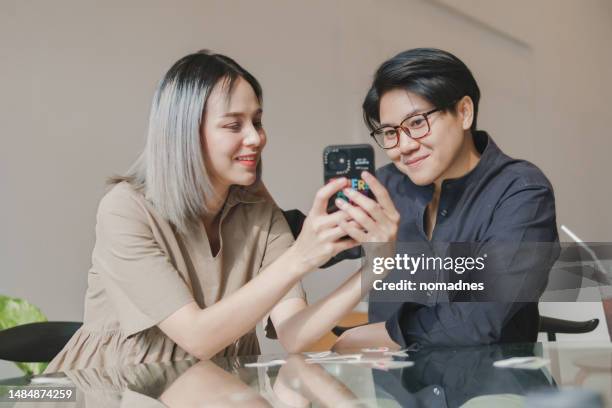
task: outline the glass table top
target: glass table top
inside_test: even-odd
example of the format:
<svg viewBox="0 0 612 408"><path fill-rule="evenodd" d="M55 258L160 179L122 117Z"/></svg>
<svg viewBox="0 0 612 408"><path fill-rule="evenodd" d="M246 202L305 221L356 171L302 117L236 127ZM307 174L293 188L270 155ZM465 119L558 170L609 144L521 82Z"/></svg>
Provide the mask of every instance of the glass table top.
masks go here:
<svg viewBox="0 0 612 408"><path fill-rule="evenodd" d="M529 406L533 393L554 392L576 388L591 390L599 394L606 406L612 406L612 344L573 342L560 343L513 344L475 347L409 350L403 355L392 355L381 350L354 350L349 356L306 353L302 355L271 355L219 358L208 361L187 360L165 363L79 370L58 374L0 381L0 395L4 394L0 407L17 406L64 407L204 407L208 406L283 407L493 407L497 408ZM75 391L75 399L70 402L6 402L7 391L18 385L28 387L68 387ZM492 363L513 357L540 356L543 366L527 368L497 367Z"/></svg>

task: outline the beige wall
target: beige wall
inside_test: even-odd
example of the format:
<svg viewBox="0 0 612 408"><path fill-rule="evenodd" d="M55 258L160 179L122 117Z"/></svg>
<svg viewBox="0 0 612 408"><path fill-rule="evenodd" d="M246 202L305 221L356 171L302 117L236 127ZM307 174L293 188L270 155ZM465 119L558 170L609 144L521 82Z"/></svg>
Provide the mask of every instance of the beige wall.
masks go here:
<svg viewBox="0 0 612 408"><path fill-rule="evenodd" d="M308 209L314 192L321 184L321 151L326 144L367 141L367 133L361 121L360 104L375 67L399 50L419 46L435 46L455 52L473 69L483 93L479 125L492 133L499 145L512 155L532 160L546 172L556 189L559 221L568 225L585 240L609 241L612 231L610 175L612 143L609 130L611 83L608 78L612 64L612 7L608 1L545 0L504 2L483 0L439 1L256 1L52 1L0 0L0 212L1 216L0 255L2 262L0 292L28 299L41 307L51 319L80 320L92 245L95 211L106 176L126 169L143 145L148 107L156 83L173 61L192 50L207 48L233 56L262 82L265 96L265 125L270 138L265 154L265 181L282 207ZM344 277L352 265L344 265L336 269L316 272L305 280L311 299L319 298ZM595 305L572 306L572 311L589 317L599 312Z"/></svg>

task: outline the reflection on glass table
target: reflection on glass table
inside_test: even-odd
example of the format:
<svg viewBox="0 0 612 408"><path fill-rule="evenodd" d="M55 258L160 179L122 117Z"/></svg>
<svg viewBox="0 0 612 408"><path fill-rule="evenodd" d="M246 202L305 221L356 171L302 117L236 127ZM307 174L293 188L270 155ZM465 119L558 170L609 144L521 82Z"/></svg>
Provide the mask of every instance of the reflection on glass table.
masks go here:
<svg viewBox="0 0 612 408"><path fill-rule="evenodd" d="M72 371L47 377L19 378L0 381L0 395L11 385L23 384L57 386L70 386L76 389L77 401L62 403L0 403L0 407L8 406L73 407L178 407L235 406L256 407L260 406L299 407L317 406L330 407L522 407L527 394L543 390L554 390L577 386L600 392L609 407L612 390L612 344L575 343L551 344L515 344L449 349L423 349L401 357L375 352L353 351L363 356L352 360L313 361L306 355L292 355L252 356L204 361L188 360L159 364L148 364L111 368ZM524 356L540 356L551 361L549 365L536 369L498 368L493 365L495 361ZM415 365L396 369L387 369L379 361L412 361ZM251 363L283 360L284 364L252 367Z"/></svg>

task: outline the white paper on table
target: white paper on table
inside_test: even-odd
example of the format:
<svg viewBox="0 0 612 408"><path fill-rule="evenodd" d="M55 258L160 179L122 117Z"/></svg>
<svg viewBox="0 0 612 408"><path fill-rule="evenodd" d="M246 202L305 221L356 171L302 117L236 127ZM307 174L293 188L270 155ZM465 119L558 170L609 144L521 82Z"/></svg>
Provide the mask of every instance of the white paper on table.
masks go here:
<svg viewBox="0 0 612 408"><path fill-rule="evenodd" d="M243 366L247 367L269 367L273 366L282 365L286 363L286 361L281 359L276 359L278 360L273 360L265 362L262 362L248 363Z"/></svg>
<svg viewBox="0 0 612 408"><path fill-rule="evenodd" d="M407 350L400 350L398 351L389 351L382 353L386 356L405 357L409 357L409 354L405 351Z"/></svg>
<svg viewBox="0 0 612 408"><path fill-rule="evenodd" d="M389 352L389 348L387 347L377 347L375 348L363 348L361 351L365 353L370 353L385 352Z"/></svg>
<svg viewBox="0 0 612 408"><path fill-rule="evenodd" d="M495 361L493 364L494 367L503 368L532 369L538 369L550 364L549 360L540 357L532 356L530 357L514 357L502 360Z"/></svg>
<svg viewBox="0 0 612 408"><path fill-rule="evenodd" d="M305 359L305 362L310 363L318 363L333 362L350 361L359 360L362 358L362 354L347 354L343 355L332 355L324 357L318 358L311 358Z"/></svg>
<svg viewBox="0 0 612 408"><path fill-rule="evenodd" d="M372 368L382 370L398 369L403 368L415 366L413 361L398 361L392 360L390 361L382 361L375 363L372 364Z"/></svg>
<svg viewBox="0 0 612 408"><path fill-rule="evenodd" d="M307 353L306 355L310 358L314 358L314 359L326 357L331 355L333 353L330 351L322 351L324 352L314 353Z"/></svg>

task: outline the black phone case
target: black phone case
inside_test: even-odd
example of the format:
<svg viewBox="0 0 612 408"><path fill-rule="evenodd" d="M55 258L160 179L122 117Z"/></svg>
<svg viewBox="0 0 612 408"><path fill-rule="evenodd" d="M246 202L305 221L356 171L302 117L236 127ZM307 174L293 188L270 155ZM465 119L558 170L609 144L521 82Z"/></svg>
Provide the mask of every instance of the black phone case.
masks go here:
<svg viewBox="0 0 612 408"><path fill-rule="evenodd" d="M374 196L369 187L361 177L361 174L364 170L374 174L375 170L374 161L374 152L372 146L368 144L353 144L349 145L333 145L325 148L323 154L324 176L324 182L327 183L339 177L345 177L349 179L351 183L350 187L373 199ZM330 213L338 210L335 204L336 198L340 198L350 202L341 190L328 201L327 211Z"/></svg>

